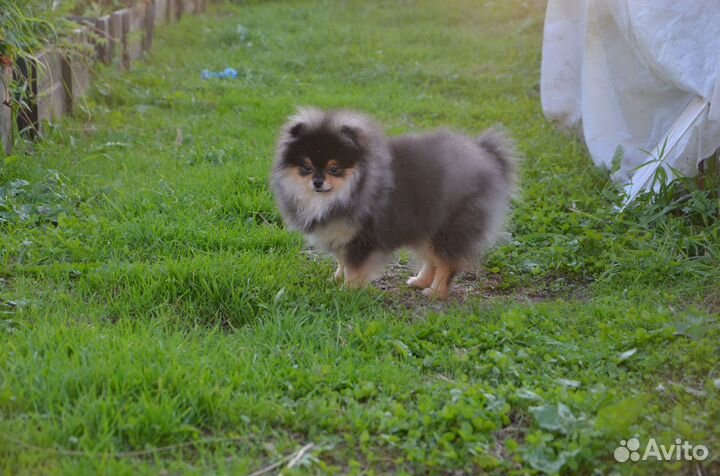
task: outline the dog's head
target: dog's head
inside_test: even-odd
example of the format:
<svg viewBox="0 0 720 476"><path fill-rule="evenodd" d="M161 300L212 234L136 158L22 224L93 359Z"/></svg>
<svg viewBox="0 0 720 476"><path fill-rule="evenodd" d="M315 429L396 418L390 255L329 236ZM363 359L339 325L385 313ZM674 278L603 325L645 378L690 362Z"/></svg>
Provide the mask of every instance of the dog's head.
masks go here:
<svg viewBox="0 0 720 476"><path fill-rule="evenodd" d="M315 109L302 109L287 122L283 129L278 160L276 167L284 169L288 178L296 182L297 187L316 194L341 196L352 184L354 175L361 172L365 158L364 145L364 131L361 123L353 116L339 112L326 112Z"/></svg>
<svg viewBox="0 0 720 476"><path fill-rule="evenodd" d="M383 131L364 115L350 111L336 110L326 111L310 108L303 108L290 118L282 128L271 179L272 186L284 217L293 228L306 230L315 224L339 217L355 219L370 213L376 189L384 183L383 176L390 167L389 155Z"/></svg>

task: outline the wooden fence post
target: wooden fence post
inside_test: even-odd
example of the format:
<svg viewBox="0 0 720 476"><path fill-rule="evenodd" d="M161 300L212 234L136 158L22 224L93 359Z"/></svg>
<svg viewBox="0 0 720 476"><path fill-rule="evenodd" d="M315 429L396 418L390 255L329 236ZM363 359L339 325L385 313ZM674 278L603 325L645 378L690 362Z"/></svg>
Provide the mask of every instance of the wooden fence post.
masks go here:
<svg viewBox="0 0 720 476"><path fill-rule="evenodd" d="M195 0L180 0L180 4L181 12L182 15L191 14L195 13Z"/></svg>
<svg viewBox="0 0 720 476"><path fill-rule="evenodd" d="M94 32L98 37L95 46L97 59L104 64L111 65L113 60L114 46L111 33L111 15L105 15L95 19Z"/></svg>
<svg viewBox="0 0 720 476"><path fill-rule="evenodd" d="M180 20L183 14L182 3L183 0L171 0L171 4L173 9L172 12L174 17L173 21L176 22Z"/></svg>
<svg viewBox="0 0 720 476"><path fill-rule="evenodd" d="M147 8L142 5L138 5L127 10L126 46L128 62L128 66L142 57L147 34Z"/></svg>
<svg viewBox="0 0 720 476"><path fill-rule="evenodd" d="M168 0L168 23L175 23L179 19L182 14L182 9L181 11L179 6L180 0Z"/></svg>
<svg viewBox="0 0 720 476"><path fill-rule="evenodd" d="M71 111L79 104L89 88L90 82L90 60L88 56L88 51L90 47L87 30L83 28L74 30L72 37L73 41L76 45L80 45L80 49L69 53L63 57L63 81L67 96L68 110Z"/></svg>
<svg viewBox="0 0 720 476"><path fill-rule="evenodd" d="M143 50L146 54L149 52L152 46L154 34L154 29L156 14L156 2L152 0L147 5L145 10L144 21L144 25Z"/></svg>
<svg viewBox="0 0 720 476"><path fill-rule="evenodd" d="M37 82L37 97L38 117L40 128L40 132L43 132L44 122L58 119L69 112L69 103L65 86L63 79L63 59L61 53L56 50L51 49L43 52L38 55Z"/></svg>
<svg viewBox="0 0 720 476"><path fill-rule="evenodd" d="M155 24L161 24L168 22L168 0L154 0L155 12Z"/></svg>
<svg viewBox="0 0 720 476"><path fill-rule="evenodd" d="M11 101L11 93L9 87L12 80L12 69L10 65L0 62L0 144L5 154L8 155L12 152L13 138L12 116Z"/></svg>
<svg viewBox="0 0 720 476"><path fill-rule="evenodd" d="M112 37L114 52L114 56L120 60L120 64L122 68L127 68L129 65L129 61L127 57L127 49L126 45L127 41L126 35L129 22L128 9L122 9L112 13L110 17L110 36Z"/></svg>

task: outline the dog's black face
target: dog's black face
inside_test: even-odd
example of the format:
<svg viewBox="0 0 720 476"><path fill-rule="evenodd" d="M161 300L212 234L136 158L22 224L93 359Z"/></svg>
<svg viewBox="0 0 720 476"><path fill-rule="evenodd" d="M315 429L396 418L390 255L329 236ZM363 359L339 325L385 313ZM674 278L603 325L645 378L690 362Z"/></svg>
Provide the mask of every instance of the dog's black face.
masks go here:
<svg viewBox="0 0 720 476"><path fill-rule="evenodd" d="M307 130L301 122L289 129L290 139L283 158L284 166L295 170L293 178L305 187L313 192L330 194L342 190L361 164L363 155L356 132L349 128L343 128L339 131L332 131L323 129Z"/></svg>
<svg viewBox="0 0 720 476"><path fill-rule="evenodd" d="M383 175L389 164L389 154L381 130L369 119L353 112L341 110L327 112L310 108L301 109L285 123L279 137L270 183L284 219L292 228L309 233L321 227L327 233L327 226L338 223L347 229L357 227L371 215L376 196L375 189L390 183Z"/></svg>

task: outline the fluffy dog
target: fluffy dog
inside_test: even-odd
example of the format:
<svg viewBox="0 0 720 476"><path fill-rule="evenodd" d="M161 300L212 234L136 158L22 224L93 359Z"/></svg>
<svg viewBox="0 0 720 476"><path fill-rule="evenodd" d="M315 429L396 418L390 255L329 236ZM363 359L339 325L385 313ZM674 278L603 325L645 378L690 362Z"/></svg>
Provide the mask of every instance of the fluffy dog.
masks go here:
<svg viewBox="0 0 720 476"><path fill-rule="evenodd" d="M408 281L408 285L422 289L425 296L447 298L453 277L458 271L476 264L501 233L515 186L516 153L511 140L500 130L490 130L475 139L446 129L424 134L386 137L381 128L367 116L353 111L304 108L289 118L282 130L271 175L271 186L287 227L304 233L311 245L334 256L339 264L334 277L352 287L361 286L381 276L383 265L392 252L403 247L411 249L423 261L419 273Z"/></svg>

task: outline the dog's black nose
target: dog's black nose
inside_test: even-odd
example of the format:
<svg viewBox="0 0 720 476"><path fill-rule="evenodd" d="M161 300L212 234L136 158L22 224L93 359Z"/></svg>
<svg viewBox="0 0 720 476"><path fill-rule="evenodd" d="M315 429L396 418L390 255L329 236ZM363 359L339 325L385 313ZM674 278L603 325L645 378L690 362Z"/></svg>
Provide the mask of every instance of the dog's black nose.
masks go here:
<svg viewBox="0 0 720 476"><path fill-rule="evenodd" d="M324 183L324 179L322 178L314 178L313 180L313 184L316 189L321 189Z"/></svg>

